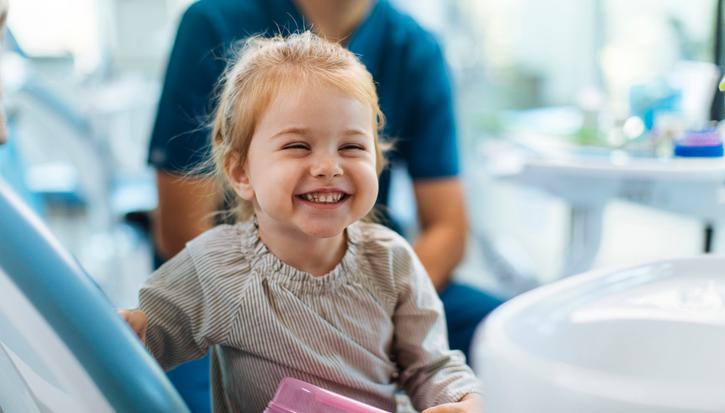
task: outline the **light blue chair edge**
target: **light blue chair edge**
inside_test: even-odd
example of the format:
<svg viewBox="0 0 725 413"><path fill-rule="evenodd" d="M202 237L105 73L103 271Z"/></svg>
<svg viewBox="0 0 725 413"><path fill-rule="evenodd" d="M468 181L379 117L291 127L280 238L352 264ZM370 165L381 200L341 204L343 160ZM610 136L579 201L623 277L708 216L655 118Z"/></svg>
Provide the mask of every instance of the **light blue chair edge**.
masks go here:
<svg viewBox="0 0 725 413"><path fill-rule="evenodd" d="M48 322L84 367L96 385L116 412L188 412L186 405L153 359L120 318L103 293L84 271L71 255L64 250L60 244L41 221L0 178L0 232L2 240L0 251L0 265L15 284Z"/></svg>

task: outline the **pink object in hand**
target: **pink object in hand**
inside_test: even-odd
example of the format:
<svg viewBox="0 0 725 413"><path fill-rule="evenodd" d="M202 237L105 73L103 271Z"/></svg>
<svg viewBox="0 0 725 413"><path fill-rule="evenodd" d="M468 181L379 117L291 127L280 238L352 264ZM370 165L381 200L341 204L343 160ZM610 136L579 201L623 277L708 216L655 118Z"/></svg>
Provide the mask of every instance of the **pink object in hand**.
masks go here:
<svg viewBox="0 0 725 413"><path fill-rule="evenodd" d="M296 379L286 377L280 383L276 391L274 398L268 405L263 413L388 413L379 409Z"/></svg>

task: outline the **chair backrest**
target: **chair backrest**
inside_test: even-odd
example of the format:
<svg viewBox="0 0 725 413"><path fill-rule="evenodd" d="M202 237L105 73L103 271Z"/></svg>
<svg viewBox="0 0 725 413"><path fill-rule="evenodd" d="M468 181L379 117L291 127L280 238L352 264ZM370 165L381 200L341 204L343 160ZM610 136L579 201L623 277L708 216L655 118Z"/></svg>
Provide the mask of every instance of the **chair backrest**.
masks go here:
<svg viewBox="0 0 725 413"><path fill-rule="evenodd" d="M138 412L184 412L188 410L159 367L117 314L102 292L69 254L60 245L41 222L0 179L0 372L0 411L5 413L24 412Z"/></svg>

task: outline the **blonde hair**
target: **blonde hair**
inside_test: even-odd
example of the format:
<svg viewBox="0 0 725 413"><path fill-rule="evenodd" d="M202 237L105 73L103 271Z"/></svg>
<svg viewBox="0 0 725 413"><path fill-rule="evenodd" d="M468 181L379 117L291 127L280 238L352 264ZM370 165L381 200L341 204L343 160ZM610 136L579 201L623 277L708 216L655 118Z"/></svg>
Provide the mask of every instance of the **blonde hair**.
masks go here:
<svg viewBox="0 0 725 413"><path fill-rule="evenodd" d="M374 115L374 141L376 156L376 168L379 175L384 166L383 150L379 141L379 134L384 124L384 117L379 105L374 82L371 75L355 55L340 45L325 40L308 31L286 37L278 36L272 38L252 37L245 41L238 55L227 68L220 82L220 91L212 125L212 151L213 173L227 197L226 203L232 208L226 212L238 221L249 218L253 212L251 203L242 199L230 190L231 181L226 171L231 162L245 163L250 144L257 122L274 97L283 87L299 82L323 82L331 85L352 97L370 106Z"/></svg>

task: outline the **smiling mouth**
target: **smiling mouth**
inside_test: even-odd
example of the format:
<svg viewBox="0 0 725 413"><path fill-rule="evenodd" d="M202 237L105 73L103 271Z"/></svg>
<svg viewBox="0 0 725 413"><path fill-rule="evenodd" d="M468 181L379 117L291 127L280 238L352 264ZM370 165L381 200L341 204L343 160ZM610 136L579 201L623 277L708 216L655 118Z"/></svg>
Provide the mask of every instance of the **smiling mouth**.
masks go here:
<svg viewBox="0 0 725 413"><path fill-rule="evenodd" d="M308 193L297 195L297 198L310 202L318 204L336 204L342 202L351 196L342 192L312 192Z"/></svg>

